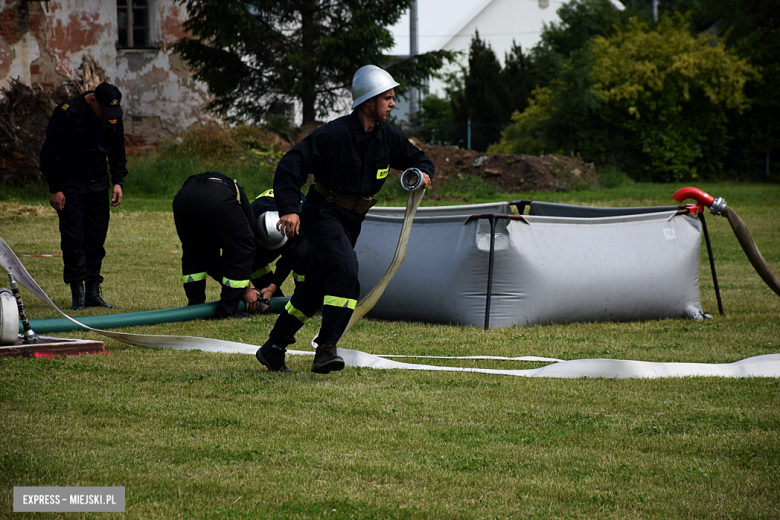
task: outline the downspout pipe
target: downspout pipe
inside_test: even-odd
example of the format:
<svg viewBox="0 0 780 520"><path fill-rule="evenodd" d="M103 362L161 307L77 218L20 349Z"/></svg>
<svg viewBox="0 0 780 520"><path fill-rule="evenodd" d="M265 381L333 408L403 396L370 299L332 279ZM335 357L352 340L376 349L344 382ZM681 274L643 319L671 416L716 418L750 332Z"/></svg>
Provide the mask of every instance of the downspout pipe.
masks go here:
<svg viewBox="0 0 780 520"><path fill-rule="evenodd" d="M168 309L96 316L73 317L78 321L92 328L107 330L136 326L156 325L156 324L209 319L214 317L219 301ZM30 325L38 335L47 333L79 331L83 329L65 318L52 318L50 319L37 319L29 320ZM270 298L271 304L266 313L279 313L289 301L289 297ZM240 302L238 310L244 311L244 303ZM19 334L23 333L24 329L20 321Z"/></svg>
<svg viewBox="0 0 780 520"><path fill-rule="evenodd" d="M729 222L743 250L756 271L762 279L776 294L780 297L780 282L769 267L757 247L747 227L734 210L727 206L723 198L716 198L697 188L687 187L677 191L673 196L676 201L681 202L688 198L695 200L703 211L704 206L709 207L712 214L725 216Z"/></svg>

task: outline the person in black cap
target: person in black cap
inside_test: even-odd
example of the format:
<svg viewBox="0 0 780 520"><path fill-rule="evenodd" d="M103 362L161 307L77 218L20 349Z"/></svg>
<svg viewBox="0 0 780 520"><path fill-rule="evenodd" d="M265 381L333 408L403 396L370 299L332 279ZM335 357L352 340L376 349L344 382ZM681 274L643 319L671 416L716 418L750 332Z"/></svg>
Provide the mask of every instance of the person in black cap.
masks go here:
<svg viewBox="0 0 780 520"><path fill-rule="evenodd" d="M41 151L40 169L47 181L50 193L49 200L58 215L64 266L63 281L71 287L73 310L89 307L114 307L103 300L100 289L103 278L100 273L105 251L104 246L110 217L109 200L106 195L111 184L111 207L122 203L124 179L127 174L121 102L122 94L116 87L104 82L93 91L88 91L57 106L49 122L45 141Z"/></svg>

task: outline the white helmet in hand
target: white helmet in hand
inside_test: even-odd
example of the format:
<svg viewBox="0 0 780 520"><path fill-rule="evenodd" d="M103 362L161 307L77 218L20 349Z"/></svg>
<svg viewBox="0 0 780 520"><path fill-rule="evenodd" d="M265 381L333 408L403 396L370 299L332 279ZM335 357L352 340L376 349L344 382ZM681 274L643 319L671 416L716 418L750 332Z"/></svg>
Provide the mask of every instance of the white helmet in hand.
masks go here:
<svg viewBox="0 0 780 520"><path fill-rule="evenodd" d="M352 84L353 110L362 103L367 100L399 85L388 72L374 65L367 65L360 68L354 75Z"/></svg>
<svg viewBox="0 0 780 520"><path fill-rule="evenodd" d="M279 215L277 211L267 211L258 216L257 223L258 236L257 240L260 246L268 250L274 250L284 246L288 239L284 234L277 230L276 226L279 220Z"/></svg>

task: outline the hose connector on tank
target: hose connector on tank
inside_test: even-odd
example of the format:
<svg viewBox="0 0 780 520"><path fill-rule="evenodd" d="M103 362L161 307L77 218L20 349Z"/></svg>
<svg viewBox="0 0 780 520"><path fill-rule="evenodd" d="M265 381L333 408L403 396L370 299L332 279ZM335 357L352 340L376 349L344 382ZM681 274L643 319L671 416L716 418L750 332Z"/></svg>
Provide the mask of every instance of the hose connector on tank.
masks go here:
<svg viewBox="0 0 780 520"><path fill-rule="evenodd" d="M703 211L704 207L708 207L713 215L721 215L727 206L725 200L721 197L715 198L700 189L693 187L687 187L679 190L671 197L680 203L689 198L696 201L700 212Z"/></svg>
<svg viewBox="0 0 780 520"><path fill-rule="evenodd" d="M710 210L712 214L717 216L721 215L726 208L727 207L726 202L722 197L717 197L710 206Z"/></svg>

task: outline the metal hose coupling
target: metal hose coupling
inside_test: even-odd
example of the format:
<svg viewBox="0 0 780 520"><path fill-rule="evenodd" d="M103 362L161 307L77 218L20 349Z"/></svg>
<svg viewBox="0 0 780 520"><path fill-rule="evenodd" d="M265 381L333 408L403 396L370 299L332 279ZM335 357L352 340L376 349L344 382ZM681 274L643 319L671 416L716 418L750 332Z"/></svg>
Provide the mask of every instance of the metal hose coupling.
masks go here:
<svg viewBox="0 0 780 520"><path fill-rule="evenodd" d="M37 342L38 338L29 323L19 289L13 274L8 273L8 275L11 291L15 298L17 304L19 320L22 322L23 328L23 344L32 344Z"/></svg>
<svg viewBox="0 0 780 520"><path fill-rule="evenodd" d="M726 202L722 197L717 197L710 206L710 210L712 214L717 216L721 215L726 208L727 207Z"/></svg>
<svg viewBox="0 0 780 520"><path fill-rule="evenodd" d="M416 168L409 168L402 173L401 178L401 184L404 189L408 191L415 191L421 187L424 181L424 175L422 171Z"/></svg>

